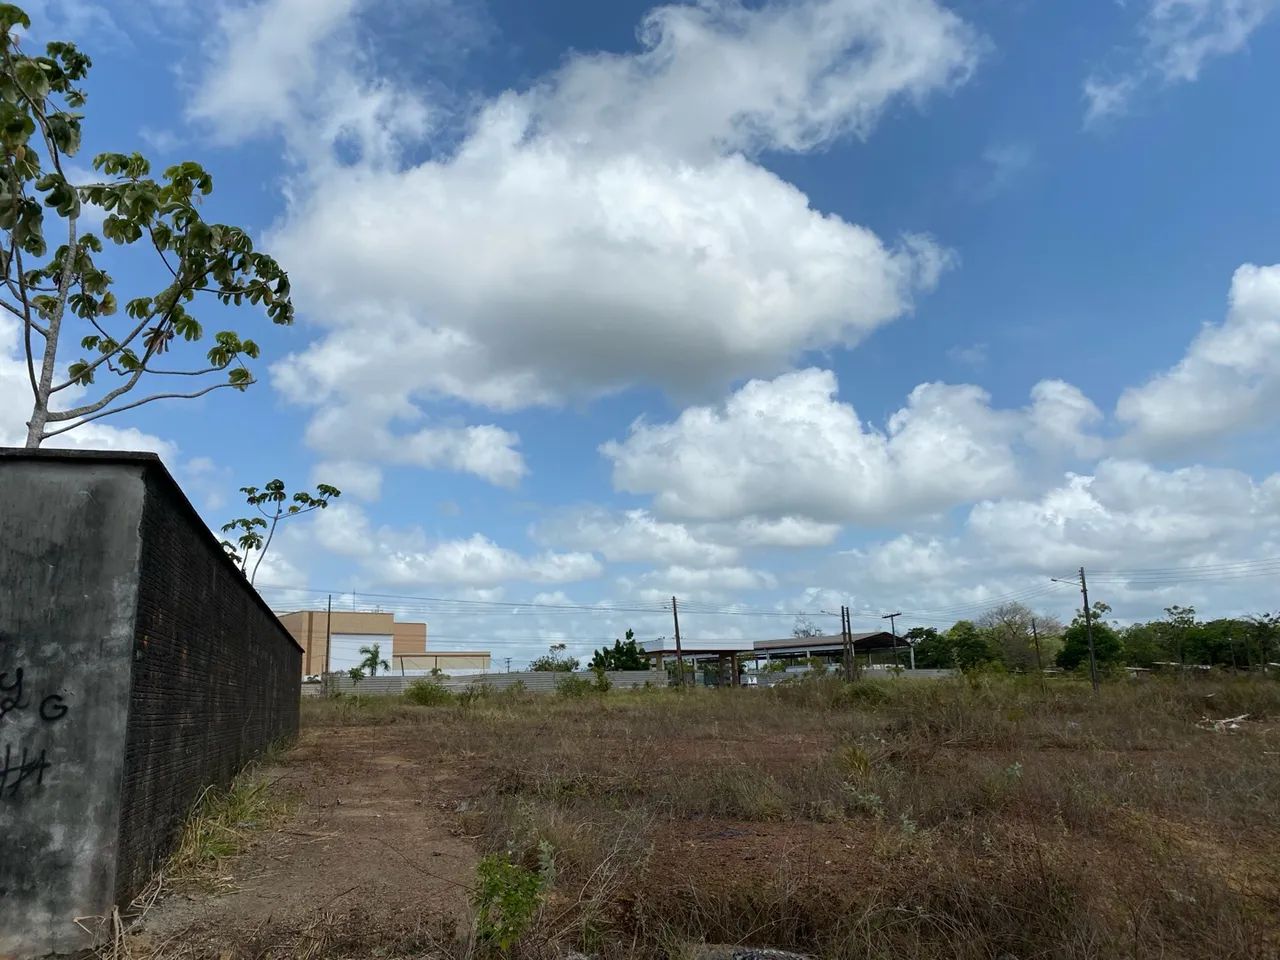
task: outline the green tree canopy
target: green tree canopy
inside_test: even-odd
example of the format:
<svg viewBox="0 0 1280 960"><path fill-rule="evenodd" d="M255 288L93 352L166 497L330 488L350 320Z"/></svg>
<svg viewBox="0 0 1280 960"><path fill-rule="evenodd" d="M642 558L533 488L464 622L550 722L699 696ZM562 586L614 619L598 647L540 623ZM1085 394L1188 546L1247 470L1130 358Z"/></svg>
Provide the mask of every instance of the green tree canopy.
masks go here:
<svg viewBox="0 0 1280 960"><path fill-rule="evenodd" d="M91 162L97 177L74 183L68 160L78 154L90 58L70 42L47 42L42 53L28 53L23 46L32 21L20 7L0 2L0 296L0 307L19 320L32 399L26 444L30 448L80 425L161 399L198 397L219 388L246 389L255 379L246 362L259 356L258 344L229 329L208 334L190 306L201 296L229 305L258 305L273 323L287 325L294 321L288 277L274 258L257 251L244 228L204 220L200 207L214 187L210 174L190 160L168 167L157 181L148 161L138 153L101 153ZM158 281L121 298L112 277L97 263L105 239L121 247L140 245L153 253ZM101 235L80 230L85 205L102 211ZM130 394L144 378L155 390L136 399ZM75 344L81 353L68 362L61 349ZM212 341L202 357L188 344Z"/></svg>
<svg viewBox="0 0 1280 960"><path fill-rule="evenodd" d="M1124 662L1124 646L1121 636L1114 627L1101 618L1110 608L1102 603L1095 603L1092 615L1092 630L1095 658L1100 669ZM1056 657L1058 666L1068 671L1082 666L1087 667L1089 660L1088 631L1083 613L1077 615L1063 633L1063 646Z"/></svg>
<svg viewBox="0 0 1280 960"><path fill-rule="evenodd" d="M946 669L954 666L954 656L949 640L934 627L913 627L903 637L915 649L915 662L917 667L923 669Z"/></svg>
<svg viewBox="0 0 1280 960"><path fill-rule="evenodd" d="M1000 659L988 633L978 628L972 621L960 620L947 631L946 641L951 650L954 666L967 670Z"/></svg>
<svg viewBox="0 0 1280 960"><path fill-rule="evenodd" d="M649 665L648 658L637 643L633 630L627 629L624 640L616 640L612 648L606 646L594 651L588 667L594 670L646 670Z"/></svg>

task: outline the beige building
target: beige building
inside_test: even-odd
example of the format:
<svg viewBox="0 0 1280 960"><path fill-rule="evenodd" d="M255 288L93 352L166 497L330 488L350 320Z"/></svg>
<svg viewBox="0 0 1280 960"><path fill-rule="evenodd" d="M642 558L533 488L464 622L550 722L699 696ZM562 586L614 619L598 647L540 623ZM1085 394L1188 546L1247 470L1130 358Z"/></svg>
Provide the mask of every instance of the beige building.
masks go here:
<svg viewBox="0 0 1280 960"><path fill-rule="evenodd" d="M317 675L332 671L345 671L357 665L362 658L360 647L378 646L380 659L386 660L393 674L424 674L436 668L446 671L469 670L489 670L491 653L483 651L428 650L427 624L419 622L396 622L393 613L333 611L331 624L326 610L290 612L278 615L280 620L303 649L302 670L304 676Z"/></svg>

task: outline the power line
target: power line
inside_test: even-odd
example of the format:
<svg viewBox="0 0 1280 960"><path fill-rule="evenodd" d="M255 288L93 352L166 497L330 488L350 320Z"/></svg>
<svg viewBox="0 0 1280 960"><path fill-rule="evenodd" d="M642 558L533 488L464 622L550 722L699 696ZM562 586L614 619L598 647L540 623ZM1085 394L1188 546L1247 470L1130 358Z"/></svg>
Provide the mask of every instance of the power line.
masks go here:
<svg viewBox="0 0 1280 960"><path fill-rule="evenodd" d="M360 598L383 601L398 601L392 605L403 606L407 604L436 606L446 610L451 607L472 608L492 608L516 610L529 608L550 612L649 613L669 613L670 607L665 601L647 604L614 605L608 604L558 604L530 601L524 602L414 596L346 590L331 590L274 584L262 584L259 589L308 594Z"/></svg>
<svg viewBox="0 0 1280 960"><path fill-rule="evenodd" d="M259 589L277 594L282 606L287 598L315 597L317 605L325 595L351 599L352 609L359 600L366 608L372 604L395 608L382 612L429 617L491 617L528 611L544 615L610 616L620 614L651 617L672 613L672 602L664 600L597 603L489 600L423 596L344 590L332 590L277 584L262 584ZM1280 575L1280 557L1163 567L1090 570L1094 584L1109 587L1152 588L1202 582L1222 582ZM1058 583L1030 585L977 599L902 611L904 621L923 623L950 623L1003 604L1029 602L1056 594ZM681 601L682 612L692 617L813 618L836 616L826 611L784 610L735 604L719 606L710 601ZM510 643L559 642L608 643L616 637L566 637L551 629L539 636L495 637L487 630L471 635L453 633L431 634L434 639ZM867 604L868 609L889 606Z"/></svg>
<svg viewBox="0 0 1280 960"><path fill-rule="evenodd" d="M1219 570L1226 568L1247 567L1259 565L1280 564L1280 557L1234 561L1223 561L1214 563L1185 565L1166 567L1119 569L1099 568L1096 573L1105 574L1133 575L1177 573Z"/></svg>
<svg viewBox="0 0 1280 960"><path fill-rule="evenodd" d="M1129 576L1113 574L1105 574L1095 577L1096 582L1103 582L1116 585L1155 586L1191 583L1222 582L1280 575L1280 565L1229 573L1174 576Z"/></svg>

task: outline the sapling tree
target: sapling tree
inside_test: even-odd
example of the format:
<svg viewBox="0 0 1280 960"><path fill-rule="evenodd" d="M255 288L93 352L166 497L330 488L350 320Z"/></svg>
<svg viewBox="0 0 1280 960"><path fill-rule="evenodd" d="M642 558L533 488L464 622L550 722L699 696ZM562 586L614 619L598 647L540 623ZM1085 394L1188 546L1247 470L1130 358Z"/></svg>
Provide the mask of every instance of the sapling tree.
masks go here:
<svg viewBox="0 0 1280 960"><path fill-rule="evenodd" d="M302 491L289 495L281 479L273 479L260 489L252 486L239 488L246 496L246 503L257 510L258 515L231 520L221 527L223 533L239 532L235 541L223 540L222 545L252 583L279 524L284 520L327 507L330 501L341 496L341 491L330 484L317 484L314 494ZM248 570L249 559L256 554L252 571Z"/></svg>
<svg viewBox="0 0 1280 960"><path fill-rule="evenodd" d="M80 148L85 95L81 87L92 60L69 42L51 41L40 55L25 52L20 34L30 29L30 17L16 5L0 2L0 310L15 318L20 329L32 399L26 442L28 448L87 423L161 399L199 397L221 388L245 390L255 379L245 362L259 356L258 344L229 329L207 334L190 307L201 296L239 306L246 301L263 309L272 323L286 325L294 320L287 274L273 258L256 250L243 228L204 221L198 206L214 187L211 175L190 160L167 168L158 181L141 154L101 153L91 161L96 175L80 181L68 163ZM135 290L122 304L112 276L97 262L105 240L119 246L149 249L161 279L154 288ZM100 234L81 229L87 206L102 216ZM202 356L194 344L209 342Z"/></svg>

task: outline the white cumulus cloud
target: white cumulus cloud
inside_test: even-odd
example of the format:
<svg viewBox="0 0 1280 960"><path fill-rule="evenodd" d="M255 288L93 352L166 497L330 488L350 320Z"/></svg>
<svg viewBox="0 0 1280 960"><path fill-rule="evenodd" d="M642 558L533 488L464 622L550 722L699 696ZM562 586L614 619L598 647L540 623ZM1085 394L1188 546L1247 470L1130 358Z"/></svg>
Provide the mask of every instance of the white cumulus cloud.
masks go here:
<svg viewBox="0 0 1280 960"><path fill-rule="evenodd" d="M882 430L863 422L853 407L836 399L837 380L831 371L810 369L747 383L719 407L693 406L665 425L636 422L626 440L606 443L601 450L614 464L614 487L626 492L652 495L661 514L708 521L752 516L775 517L802 516L825 522L887 523L1016 490L1020 480L1018 449L1031 442L1047 454L1072 455L1088 442L1083 428L1094 419L1092 406L1071 386L1051 381L1037 387L1028 410L994 410L985 391L973 385L920 384Z"/></svg>
<svg viewBox="0 0 1280 960"><path fill-rule="evenodd" d="M392 551L370 563L368 571L380 577L382 582L398 586L424 586L434 584L490 585L510 581L524 581L540 583L564 583L596 578L603 572L599 561L590 553L561 553L547 552L532 556L526 556L500 546L480 533L465 539L444 541L416 550L404 549Z"/></svg>
<svg viewBox="0 0 1280 960"><path fill-rule="evenodd" d="M1280 265L1261 267L1246 264L1238 269L1232 279L1227 316L1222 324L1205 326L1177 366L1122 394L1117 404L1116 417L1129 427L1128 441L1139 449L1174 450L1218 438L1251 426L1275 421L1280 415L1280 272Z"/></svg>
<svg viewBox="0 0 1280 960"><path fill-rule="evenodd" d="M774 374L805 350L850 344L911 309L915 296L935 285L950 255L928 237L908 234L884 240L865 228L813 208L804 194L751 159L759 149L810 150L844 136L867 136L884 110L949 90L968 79L985 45L972 29L934 0L805 0L749 6L730 0L656 6L643 20L636 52L574 54L547 77L482 103L457 146L408 159L397 147L427 130L427 108L384 79L348 36L358 18L358 0L323 0L303 11L296 0L264 0L225 14L193 113L229 136L255 135L265 126L283 129L300 162L286 213L273 232L271 247L291 267L299 308L324 331L317 341L274 366L275 384L296 403L353 414L346 422L378 429L443 396L504 411L598 395L639 383L655 383L680 393L706 391L745 375ZM262 70L287 74L265 83Z"/></svg>

